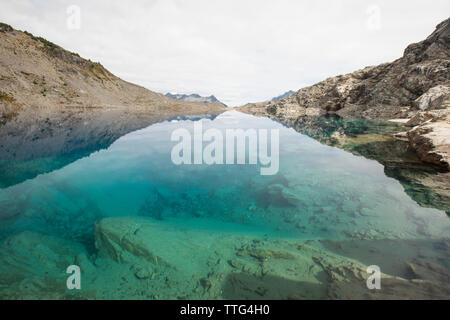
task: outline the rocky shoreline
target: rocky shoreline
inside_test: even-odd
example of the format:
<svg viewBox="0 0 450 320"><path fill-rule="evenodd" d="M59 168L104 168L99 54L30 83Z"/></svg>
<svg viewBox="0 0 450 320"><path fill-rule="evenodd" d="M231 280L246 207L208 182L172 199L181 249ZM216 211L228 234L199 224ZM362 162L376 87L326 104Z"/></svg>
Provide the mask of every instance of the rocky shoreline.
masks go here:
<svg viewBox="0 0 450 320"><path fill-rule="evenodd" d="M266 103L247 104L239 109L241 111L256 115L265 116L287 123L293 123L300 118L315 116L337 115L346 118L362 118L376 120L399 120L411 128L404 135L423 161L440 166L448 171L449 167L450 141L450 18L438 25L433 33L425 40L407 47L403 56L394 62L366 68L353 73L330 78L312 86L304 88L282 100Z"/></svg>
<svg viewBox="0 0 450 320"><path fill-rule="evenodd" d="M237 109L242 112L258 116L267 117L283 123L326 144L335 146L380 161L390 173L396 172L397 178L419 185L432 191L431 201L424 201L420 195L421 191L404 188L419 204L435 206L449 212L450 186L449 160L450 152L450 18L438 25L433 33L425 40L407 47L403 56L394 62L366 68L353 73L335 77L303 89L279 101L249 104ZM397 155L396 166L388 159L392 153L390 149L380 151L366 139L374 136L360 135L358 139L340 129L334 128L335 132L333 137L321 133L323 123L318 123L317 118L341 118L345 122L359 119L382 122L390 121L400 125L388 135L399 141L398 145L392 142L385 145L391 148L395 145L411 149L416 155L416 159L412 162ZM415 165L423 168L415 171Z"/></svg>

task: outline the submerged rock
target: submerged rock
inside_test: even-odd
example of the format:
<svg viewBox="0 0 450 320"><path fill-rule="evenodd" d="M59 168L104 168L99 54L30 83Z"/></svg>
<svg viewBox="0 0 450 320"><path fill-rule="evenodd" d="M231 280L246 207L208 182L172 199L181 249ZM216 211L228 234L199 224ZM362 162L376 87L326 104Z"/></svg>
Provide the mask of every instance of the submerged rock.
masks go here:
<svg viewBox="0 0 450 320"><path fill-rule="evenodd" d="M95 243L99 256L109 258L122 263L129 263L146 267L160 267L164 269L169 269L183 277L187 277L196 274L208 274L208 260L217 255L210 249L217 241L217 236L201 232L184 231L149 219L138 217L123 217L121 218L106 218L95 224Z"/></svg>
<svg viewBox="0 0 450 320"><path fill-rule="evenodd" d="M365 267L355 263L339 263L335 265L324 265L324 269L331 281L328 286L328 296L332 299L378 299L385 300L394 299L398 300L409 299L447 299L450 294L449 278L449 274L448 270L441 267L437 270L433 270L429 265L425 266L427 277L432 277L433 279L422 278L418 276L412 279L404 279L404 278L381 274L381 289L368 290L366 283L369 276ZM411 263L409 265L414 269L424 267L424 264L418 265Z"/></svg>
<svg viewBox="0 0 450 320"><path fill-rule="evenodd" d="M332 248L347 248L339 253L329 249L318 240L272 239L191 229L166 225L153 220L136 217L106 218L96 224L96 244L98 252L90 257L83 246L63 239L27 232L15 235L0 245L0 299L177 299L349 299L446 299L450 294L448 268L435 263L441 259L438 255L432 260L405 259L408 277L382 274L382 289L373 291L367 289L366 282L368 276L365 265L351 258L354 247L346 242L335 242ZM79 265L82 271L82 291L68 291L66 287L66 267L73 264ZM440 250L444 255L448 250L448 242L442 240ZM375 258L384 253L374 251Z"/></svg>
<svg viewBox="0 0 450 320"><path fill-rule="evenodd" d="M0 245L0 299L67 299L71 297L77 297L78 299L93 298L94 292L88 290L72 293L67 290L66 283L67 277L66 270L69 265L77 265L81 267L83 271L89 274L93 267L88 260L86 251L82 245L58 238L31 232L22 232L7 239L4 243Z"/></svg>
<svg viewBox="0 0 450 320"><path fill-rule="evenodd" d="M450 111L450 63L450 18L439 24L431 35L423 41L409 45L405 50L404 55L396 61L362 69L349 74L333 77L299 91L283 99L274 102L251 104L241 107L240 111L260 116L265 116L282 122L324 143L349 150L347 142L354 143L347 126L336 127L332 120L337 115L346 119L359 118L376 120L401 119L407 126L416 127L407 134L407 140L404 134L398 136L402 141L408 142L419 158L412 163L410 158L385 159L391 152L379 153L373 150L377 145L360 142L360 146L366 149L362 155L371 159L375 159L386 166L387 174L394 172L403 172L406 166L411 163L411 172L421 159L423 165L437 165L448 172L449 166L448 156L450 147L450 120L448 115ZM407 189L412 191L411 185L427 182L422 179L409 181L409 174L395 177L403 184L408 183ZM448 208L448 198L435 206L439 208ZM424 185L429 187L441 197L445 195L428 183ZM429 176L419 167L415 175ZM409 193L414 199L418 199L418 193ZM400 126L393 134L405 130ZM317 120L318 115L323 115L324 120ZM444 188L449 189L448 178ZM357 134L369 134L372 132L358 132ZM440 120L435 119L439 113ZM393 146L390 142L385 146Z"/></svg>

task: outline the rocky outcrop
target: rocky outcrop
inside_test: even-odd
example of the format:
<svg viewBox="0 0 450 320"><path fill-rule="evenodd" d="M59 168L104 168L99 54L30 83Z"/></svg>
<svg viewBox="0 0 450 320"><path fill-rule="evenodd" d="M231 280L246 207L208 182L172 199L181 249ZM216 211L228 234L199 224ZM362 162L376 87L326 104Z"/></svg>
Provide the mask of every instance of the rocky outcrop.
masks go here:
<svg viewBox="0 0 450 320"><path fill-rule="evenodd" d="M409 45L406 49L403 56L394 62L365 68L356 72L331 78L309 87L304 88L282 100L268 103L252 104L241 107L241 111L254 114L267 116L283 122L295 122L302 117L327 115L331 114L346 117L385 120L396 118L409 119L419 127L410 132L407 136L412 146L418 153L423 161L439 165L447 170L449 161L448 157L449 141L448 118L450 103L450 18L438 25L433 33L424 41ZM429 123L423 123L431 118L422 112L440 110L440 118Z"/></svg>
<svg viewBox="0 0 450 320"><path fill-rule="evenodd" d="M293 94L295 94L295 92L291 90L288 91L278 96L271 99L270 101L272 101L272 102L280 100L285 98Z"/></svg>
<svg viewBox="0 0 450 320"><path fill-rule="evenodd" d="M424 162L432 163L447 169L449 168L450 156L450 112L445 111L443 112L422 112L415 115L412 119L407 122L407 125L419 124L406 133L411 144L419 156Z"/></svg>
<svg viewBox="0 0 450 320"><path fill-rule="evenodd" d="M57 45L42 38L34 36L27 32L18 31L8 26L8 28L4 27L0 33L0 114L6 121L19 111L31 108L48 108L52 107L63 110L69 107L131 107L146 107L150 109L156 107L174 109L179 108L192 109L199 107L203 110L204 106L194 102L181 102L120 79L104 68L101 64L84 59L77 54L65 50ZM210 109L222 109L221 104L209 104Z"/></svg>
<svg viewBox="0 0 450 320"><path fill-rule="evenodd" d="M450 106L450 87L443 85L439 85L429 89L428 91L411 103L417 109L422 111L426 110L445 109Z"/></svg>
<svg viewBox="0 0 450 320"><path fill-rule="evenodd" d="M321 114L336 113L345 116L361 116L369 118L384 119L407 115L410 107L417 104L416 100L427 92L435 97L439 93L437 100L442 100L448 93L450 81L450 18L437 26L436 30L424 41L408 46L405 51L403 57L393 62L373 67L368 67L350 74L342 75L328 79L312 86L301 89L297 93L279 101L269 103L264 106L269 114L274 115L283 114L284 110L294 106L298 109L316 108ZM418 103L423 111L423 104L419 99ZM429 100L428 96L423 96L422 100Z"/></svg>
<svg viewBox="0 0 450 320"><path fill-rule="evenodd" d="M77 54L68 51L42 38L16 30L6 24L0 24L0 170L2 177L3 187L54 169L39 164L40 159L67 155L67 162L61 163L60 167L92 152L107 147L121 136L130 132L173 117L193 115L219 114L226 109L218 103L202 103L175 100L122 80L111 73L100 64L84 59ZM15 171L10 166L26 161L36 161L21 180L6 176Z"/></svg>

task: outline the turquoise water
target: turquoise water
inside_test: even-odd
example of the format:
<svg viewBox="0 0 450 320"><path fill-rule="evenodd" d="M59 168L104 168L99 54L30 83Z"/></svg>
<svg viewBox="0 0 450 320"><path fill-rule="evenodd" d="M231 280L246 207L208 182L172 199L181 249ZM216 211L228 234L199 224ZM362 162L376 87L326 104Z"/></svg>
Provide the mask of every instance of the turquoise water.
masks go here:
<svg viewBox="0 0 450 320"><path fill-rule="evenodd" d="M106 149L98 151L68 164L61 168L0 189L0 241L5 241L24 232L49 236L82 246L91 260L97 255L94 237L94 224L108 217L141 217L172 228L181 228L193 231L259 237L267 239L351 241L440 241L450 236L450 222L444 211L421 207L407 195L398 181L385 175L383 166L377 162L321 143L273 121L228 111L214 119L166 121L123 136ZM176 143L170 140L171 133L178 128L185 128L192 132L195 121L202 121L204 129L215 128L223 131L228 128L253 129L278 129L280 134L280 156L279 171L276 175L264 176L260 174L260 165L241 164L229 165L175 165L171 160L171 150ZM444 254L440 261L447 269L448 263ZM391 250L383 259L393 259ZM388 265L391 261L379 261Z"/></svg>

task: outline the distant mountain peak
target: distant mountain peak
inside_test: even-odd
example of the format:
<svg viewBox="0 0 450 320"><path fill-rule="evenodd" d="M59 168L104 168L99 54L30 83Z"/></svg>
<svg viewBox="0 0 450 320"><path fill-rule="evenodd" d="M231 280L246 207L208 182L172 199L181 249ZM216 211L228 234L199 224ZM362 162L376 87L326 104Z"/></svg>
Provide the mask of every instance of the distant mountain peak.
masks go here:
<svg viewBox="0 0 450 320"><path fill-rule="evenodd" d="M275 97L272 100L271 98L272 103L273 101L277 101L285 98L295 93L295 91L290 90L279 96Z"/></svg>
<svg viewBox="0 0 450 320"><path fill-rule="evenodd" d="M195 102L212 103L217 103L227 107L227 105L218 100L214 95L207 97L200 96L199 94L188 94L190 95L184 94L177 94L167 93L166 96L173 99L187 101Z"/></svg>

